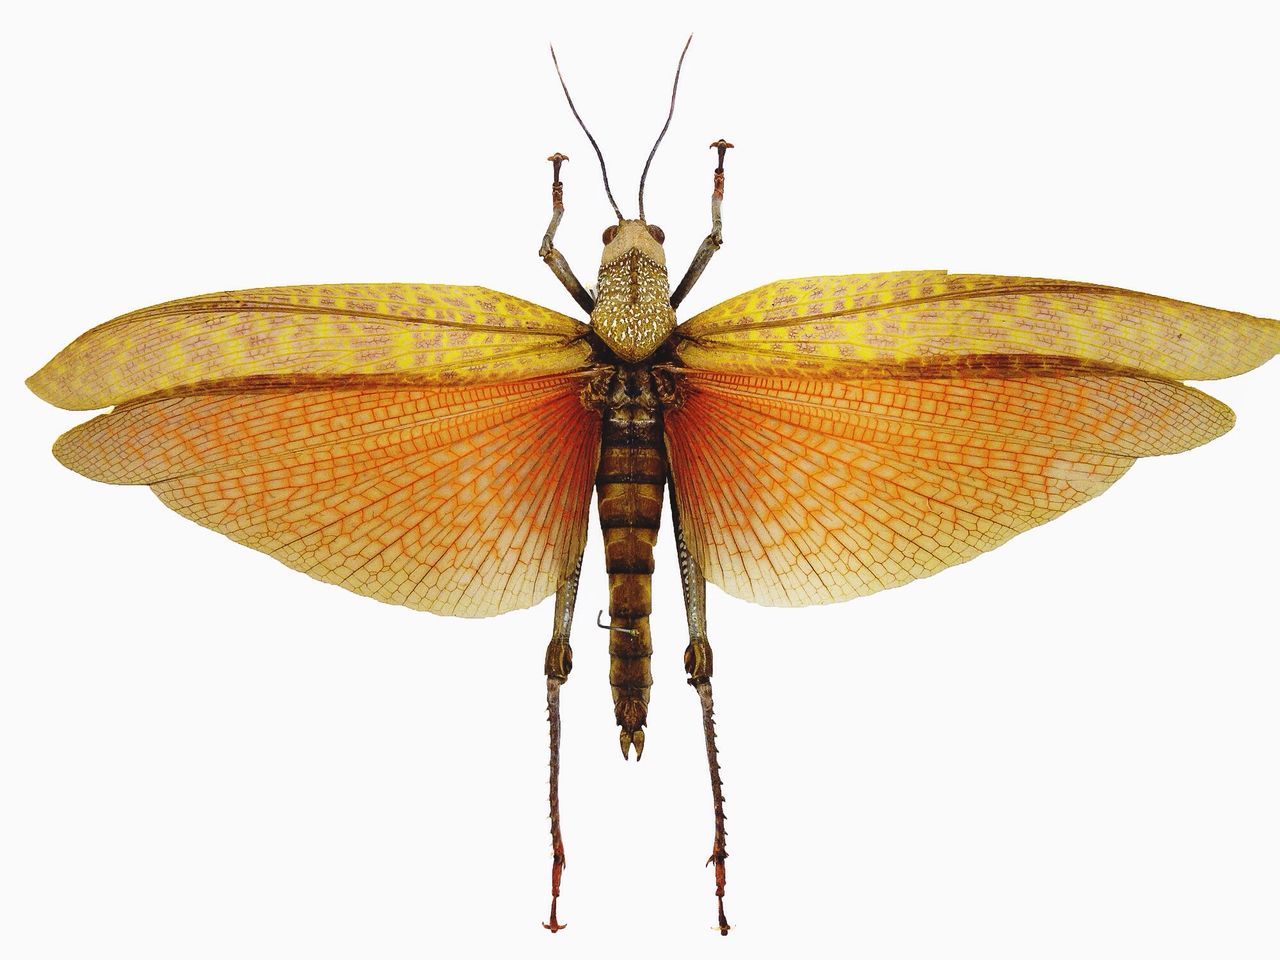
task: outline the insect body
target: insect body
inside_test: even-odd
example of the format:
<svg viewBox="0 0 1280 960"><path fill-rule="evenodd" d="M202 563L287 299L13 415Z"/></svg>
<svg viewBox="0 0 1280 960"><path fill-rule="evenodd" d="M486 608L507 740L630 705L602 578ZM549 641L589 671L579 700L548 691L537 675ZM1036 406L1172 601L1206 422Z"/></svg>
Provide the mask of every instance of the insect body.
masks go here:
<svg viewBox="0 0 1280 960"><path fill-rule="evenodd" d="M689 631L684 664L701 703L715 818L712 852L723 933L726 847L711 690L712 654L705 614L705 582L758 604L799 605L845 600L925 577L998 545L1102 492L1140 457L1178 452L1207 442L1231 428L1231 410L1180 381L1235 376L1280 352L1280 323L1133 292L1067 281L919 272L807 278L767 284L677 324L676 310L720 246L726 141L718 141L711 230L672 292L659 230L640 215L607 228L596 294L585 290L553 243L563 213L562 154L553 155L552 217L539 253L590 318L589 324L489 289L436 285L346 285L275 288L206 295L141 310L95 328L74 341L27 382L41 398L70 409L115 408L63 435L53 449L63 464L97 480L149 484L167 506L314 577L378 599L451 616L489 616L557 597L545 664L551 747L552 931L564 862L558 803L560 691L572 668L570 631L594 485L608 571L610 676L623 756L642 754L650 684L650 578L664 497L669 494Z"/></svg>

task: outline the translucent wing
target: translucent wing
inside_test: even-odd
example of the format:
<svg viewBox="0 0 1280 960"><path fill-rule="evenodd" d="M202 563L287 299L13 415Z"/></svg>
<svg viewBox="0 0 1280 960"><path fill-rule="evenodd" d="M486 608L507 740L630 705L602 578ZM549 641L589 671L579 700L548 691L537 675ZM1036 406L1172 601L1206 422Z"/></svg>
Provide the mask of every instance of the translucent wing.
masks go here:
<svg viewBox="0 0 1280 960"><path fill-rule="evenodd" d="M149 484L166 504L186 516L315 577L378 599L445 614L485 616L532 604L553 593L582 549L598 445L599 417L589 415L577 398L590 355L584 324L540 306L483 288L415 285L336 285L262 289L199 296L140 310L101 325L77 339L27 382L40 397L65 408L86 410L119 403L115 410L69 432L54 447L59 460L76 471L107 482Z"/></svg>
<svg viewBox="0 0 1280 960"><path fill-rule="evenodd" d="M970 558L1099 494L1127 470L1136 457L1177 452L1208 441L1231 428L1231 410L1203 393L1174 382L1043 360L1018 372L1001 362L985 368L976 360L958 377L951 362L898 368L901 375L842 382L745 376L685 369L681 374L685 403L665 417L671 474L689 546L707 579L740 598L771 605L803 605L845 600L923 577Z"/></svg>
<svg viewBox="0 0 1280 960"><path fill-rule="evenodd" d="M32 391L49 402L68 409L92 410L156 394L234 383L250 386L301 386L317 377L377 377L385 385L458 385L509 381L584 369L590 352L583 338L588 328L579 321L518 298L479 287L386 284L280 287L212 294L170 302L124 315L82 335L27 381Z"/></svg>
<svg viewBox="0 0 1280 960"><path fill-rule="evenodd" d="M91 478L116 483L146 483L175 511L312 576L377 599L443 614L483 617L530 605L553 593L582 551L599 443L599 416L588 413L578 398L582 377L548 376L511 383L448 388L394 387L347 378L299 389L264 387L226 391L205 384L199 392L133 401L72 430L57 441L54 454L67 466Z"/></svg>
<svg viewBox="0 0 1280 960"><path fill-rule="evenodd" d="M709 578L737 596L766 603L803 604L845 599L909 581L965 560L1100 493L1140 456L1185 450L1230 429L1231 412L1207 396L1172 381L1232 376L1262 364L1280 349L1280 323L1118 289L1052 280L949 275L937 271L810 278L773 283L715 306L678 327L676 350L687 401L666 419L672 475L691 549Z"/></svg>
<svg viewBox="0 0 1280 960"><path fill-rule="evenodd" d="M1054 280L968 275L934 271L821 277L775 282L728 300L690 319L677 329L679 359L694 369L792 378L847 379L897 376L918 366L941 371L950 360L959 376L971 365L991 366L996 358L1018 357L1022 368L1035 365L1029 358L1066 358L1178 380L1212 379L1236 375L1259 365L1280 351L1280 323L1120 289Z"/></svg>

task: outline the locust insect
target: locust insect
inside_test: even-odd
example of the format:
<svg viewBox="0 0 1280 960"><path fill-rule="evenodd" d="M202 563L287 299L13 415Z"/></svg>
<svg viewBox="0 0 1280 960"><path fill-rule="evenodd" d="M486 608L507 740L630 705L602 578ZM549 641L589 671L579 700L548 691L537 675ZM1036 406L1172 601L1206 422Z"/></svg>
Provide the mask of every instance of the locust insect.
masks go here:
<svg viewBox="0 0 1280 960"><path fill-rule="evenodd" d="M62 435L53 451L65 466L98 481L149 485L168 507L311 576L379 600L447 616L489 617L556 597L545 671L550 734L551 902L548 930L560 930L557 907L565 858L558 803L561 688L572 672L570 634L594 485L608 575L610 679L623 756L642 756L651 681L650 582L664 498L669 496L688 624L684 665L701 705L715 821L712 849L719 930L727 934L724 812L713 715L712 654L705 608L706 582L754 603L793 606L843 601L921 578L959 564L1102 493L1139 458L1188 450L1226 433L1234 419L1227 406L1181 381L1235 377L1280 352L1280 322L1087 283L929 271L817 277L768 283L678 323L676 311L721 246L727 140L716 140L710 231L673 291L660 230L644 218L644 179L674 112L678 65L670 111L641 176L637 218L626 218L612 197L603 156L588 131L617 220L604 230L597 286L586 289L553 243L563 215L562 154L552 155L552 214L539 254L589 317L589 324L509 295L477 287L384 284L281 287L209 294L139 310L89 330L28 380L36 395L67 410L114 409Z"/></svg>

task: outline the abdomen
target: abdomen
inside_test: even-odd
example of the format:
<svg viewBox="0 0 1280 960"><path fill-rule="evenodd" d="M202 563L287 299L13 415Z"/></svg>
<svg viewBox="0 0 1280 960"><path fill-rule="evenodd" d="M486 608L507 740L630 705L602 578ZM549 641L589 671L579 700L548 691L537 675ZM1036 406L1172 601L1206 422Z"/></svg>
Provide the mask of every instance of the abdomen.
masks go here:
<svg viewBox="0 0 1280 960"><path fill-rule="evenodd" d="M610 644L610 679L624 757L634 744L638 758L642 750L651 682L650 659L652 651L649 622L654 551L662 510L666 469L661 410L648 369L635 370L618 370L610 383L604 407L601 452L597 479L598 509L603 534L609 586Z"/></svg>

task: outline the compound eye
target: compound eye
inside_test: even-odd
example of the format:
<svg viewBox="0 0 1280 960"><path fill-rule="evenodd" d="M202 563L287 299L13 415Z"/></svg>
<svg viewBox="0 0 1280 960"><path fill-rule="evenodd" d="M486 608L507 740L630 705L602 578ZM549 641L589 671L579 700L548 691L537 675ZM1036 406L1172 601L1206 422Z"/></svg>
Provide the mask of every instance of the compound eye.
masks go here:
<svg viewBox="0 0 1280 960"><path fill-rule="evenodd" d="M607 245L614 240L618 232L618 226L615 224L604 229L602 236L602 244Z"/></svg>
<svg viewBox="0 0 1280 960"><path fill-rule="evenodd" d="M658 226L650 224L651 225L646 225L649 233L656 242L663 245L665 238L664 231Z"/></svg>

